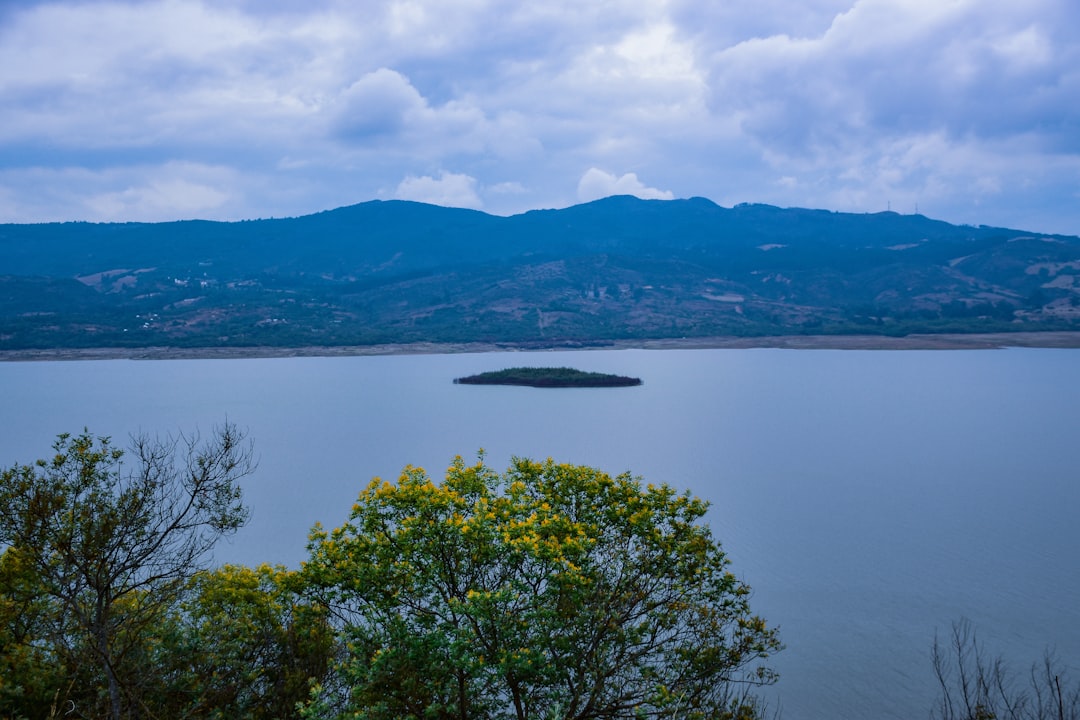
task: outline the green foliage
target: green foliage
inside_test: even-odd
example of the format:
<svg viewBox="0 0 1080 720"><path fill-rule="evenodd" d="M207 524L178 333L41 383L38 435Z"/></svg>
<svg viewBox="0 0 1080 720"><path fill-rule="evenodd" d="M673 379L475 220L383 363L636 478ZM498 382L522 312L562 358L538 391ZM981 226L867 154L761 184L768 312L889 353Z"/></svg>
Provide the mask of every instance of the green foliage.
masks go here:
<svg viewBox="0 0 1080 720"><path fill-rule="evenodd" d="M247 517L237 480L253 468L250 447L235 427L226 424L205 444L194 438L158 440L135 438L132 449L135 460L129 468L121 464L125 454L105 437L60 435L51 458L0 472L0 546L4 546L4 570L15 578L2 597L15 619L5 628L31 664L44 657L63 669L71 690L57 686L55 693L76 704L79 714L117 718L140 713L150 676L144 666L146 642L218 539L242 526ZM20 629L34 622L33 634Z"/></svg>
<svg viewBox="0 0 1080 720"><path fill-rule="evenodd" d="M1079 240L985 227L954 226L915 216L847 214L753 205L724 209L700 198L659 203L631 198L609 198L582 206L502 218L476 212L399 202L374 202L296 219L231 223L81 224L0 225L0 350L111 347L303 347L425 342L487 342L557 346L565 343L680 337L1076 330L1077 318L1065 309L1075 299Z"/></svg>
<svg viewBox="0 0 1080 720"><path fill-rule="evenodd" d="M761 661L780 647L775 631L748 610L749 589L727 570L728 560L703 523L706 503L665 486L644 486L629 474L612 477L592 468L518 459L501 475L480 462L468 467L458 458L437 485L420 469L407 467L396 483L375 480L360 495L347 523L332 531L314 528L303 573L306 585L338 616L346 651L335 676L308 708L308 717L403 718L560 718L725 717L754 710L746 689L775 679Z"/></svg>
<svg viewBox="0 0 1080 720"><path fill-rule="evenodd" d="M454 383L485 385L522 385L536 387L613 387L641 385L641 379L609 374L583 371L565 367L554 368L538 367L516 367L454 379Z"/></svg>
<svg viewBox="0 0 1080 720"><path fill-rule="evenodd" d="M155 699L156 713L174 717L265 720L296 716L296 706L307 699L313 682L324 676L334 650L334 636L323 611L304 600L297 573L280 566L262 565L256 568L228 565L195 574L172 618L158 628L164 631L151 662L167 680Z"/></svg>
<svg viewBox="0 0 1080 720"><path fill-rule="evenodd" d="M0 717L24 718L47 717L57 697L57 691L65 685L61 658L48 640L54 637L50 603L25 555L10 549L0 554Z"/></svg>

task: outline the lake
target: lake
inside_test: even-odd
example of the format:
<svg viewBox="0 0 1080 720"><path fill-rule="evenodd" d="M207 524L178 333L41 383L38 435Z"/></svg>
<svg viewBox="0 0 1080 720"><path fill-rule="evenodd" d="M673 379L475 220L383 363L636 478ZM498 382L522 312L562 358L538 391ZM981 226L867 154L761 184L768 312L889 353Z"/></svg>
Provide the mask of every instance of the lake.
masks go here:
<svg viewBox="0 0 1080 720"><path fill-rule="evenodd" d="M244 483L254 520L215 555L218 562L298 564L305 556L306 532L317 519L332 528L343 521L358 491L374 476L395 477L405 464L421 465L438 477L456 453L472 459L481 447L500 470L514 455L584 464L689 489L712 503L709 521L733 562L733 571L755 588L751 607L780 629L787 648L773 662L783 677L768 696L787 720L819 718L925 718L936 695L928 651L935 635L963 617L971 620L989 649L1006 654L1021 674L1051 645L1075 678L1080 672L1080 521L1080 350L1014 349L995 351L851 351L763 350L643 350L275 359L0 363L0 465L46 457L56 433L89 430L123 441L134 431L157 433L210 427L227 419L248 430L260 459L258 471ZM629 388L555 389L453 385L455 377L517 365L555 365L641 377L645 385Z"/></svg>

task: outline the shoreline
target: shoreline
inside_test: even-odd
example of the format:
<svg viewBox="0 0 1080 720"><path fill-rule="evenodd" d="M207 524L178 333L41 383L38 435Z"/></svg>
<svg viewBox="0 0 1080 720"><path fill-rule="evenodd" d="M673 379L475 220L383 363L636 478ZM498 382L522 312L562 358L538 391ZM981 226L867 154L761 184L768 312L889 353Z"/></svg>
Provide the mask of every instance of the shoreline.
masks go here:
<svg viewBox="0 0 1080 720"><path fill-rule="evenodd" d="M195 348L160 347L132 348L80 348L0 350L0 362L66 361L83 360L252 359L298 357L331 357L508 352L541 352L638 349L654 350L711 349L888 350L977 350L1015 348L1043 348L1080 349L1080 331L955 334L917 334L901 337L866 335L818 335L798 336L674 338L600 341L543 346L530 343L442 343L429 342L335 347L312 346L296 347L217 347Z"/></svg>

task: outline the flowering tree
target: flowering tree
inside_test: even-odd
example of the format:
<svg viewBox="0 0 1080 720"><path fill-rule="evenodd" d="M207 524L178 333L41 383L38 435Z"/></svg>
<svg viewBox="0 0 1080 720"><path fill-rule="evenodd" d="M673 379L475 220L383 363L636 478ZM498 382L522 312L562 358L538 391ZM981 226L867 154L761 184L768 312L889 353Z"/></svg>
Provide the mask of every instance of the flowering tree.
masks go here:
<svg viewBox="0 0 1080 720"><path fill-rule="evenodd" d="M407 467L396 483L374 480L360 495L346 524L332 531L312 530L304 582L336 616L346 651L334 677L307 710L312 717L405 718L629 718L753 716L755 702L746 689L775 680L761 661L780 647L775 631L749 612L747 587L728 571L726 557L702 521L707 504L665 486L646 485L626 474L614 478L593 468L517 459L503 475L485 465L482 458L469 467L458 457L438 485L420 469Z"/></svg>
<svg viewBox="0 0 1080 720"><path fill-rule="evenodd" d="M296 716L296 705L307 699L311 683L324 676L335 646L333 634L321 609L305 601L297 571L265 564L252 568L232 564L194 574L183 596L166 622L158 624L162 639L148 662L166 679L153 707L158 718L202 718L240 720L282 720Z"/></svg>

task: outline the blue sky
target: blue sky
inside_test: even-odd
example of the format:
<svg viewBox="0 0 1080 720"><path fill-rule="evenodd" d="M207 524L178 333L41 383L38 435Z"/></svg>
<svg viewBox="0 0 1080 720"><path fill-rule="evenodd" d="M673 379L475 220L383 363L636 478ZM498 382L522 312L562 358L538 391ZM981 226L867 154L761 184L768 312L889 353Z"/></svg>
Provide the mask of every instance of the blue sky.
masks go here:
<svg viewBox="0 0 1080 720"><path fill-rule="evenodd" d="M534 208L562 207L620 192L651 198L705 196L723 205L749 202L861 212L918 212L948 221L1080 234L1080 4L1072 0L625 0L547 0L527 3L477 0L219 0L63 1L0 3L0 222L236 219L298 215L372 199L402 198L511 214Z"/></svg>

